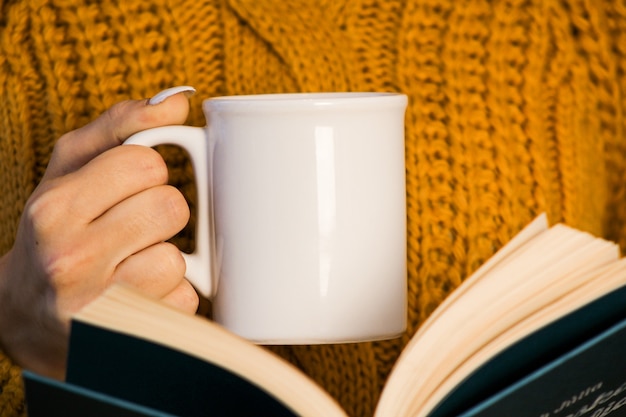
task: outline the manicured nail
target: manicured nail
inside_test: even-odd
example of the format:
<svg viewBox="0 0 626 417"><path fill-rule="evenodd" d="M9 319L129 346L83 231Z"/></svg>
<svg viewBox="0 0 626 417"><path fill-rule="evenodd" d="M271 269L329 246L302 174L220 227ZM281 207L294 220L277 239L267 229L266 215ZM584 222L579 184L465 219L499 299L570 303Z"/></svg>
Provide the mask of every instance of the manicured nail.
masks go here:
<svg viewBox="0 0 626 417"><path fill-rule="evenodd" d="M196 91L195 87L189 86L178 86L176 87L169 88L160 92L147 101L149 105L155 105L160 103L172 96L179 93L184 92L189 96L193 95Z"/></svg>

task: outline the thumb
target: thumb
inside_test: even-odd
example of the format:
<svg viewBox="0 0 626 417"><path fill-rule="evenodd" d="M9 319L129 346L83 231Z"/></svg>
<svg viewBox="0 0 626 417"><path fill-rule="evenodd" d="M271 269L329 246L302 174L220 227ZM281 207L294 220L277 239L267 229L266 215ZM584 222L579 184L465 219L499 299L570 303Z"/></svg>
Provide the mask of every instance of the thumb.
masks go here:
<svg viewBox="0 0 626 417"><path fill-rule="evenodd" d="M149 100L128 100L115 104L94 121L80 128L63 135L55 145L50 162L44 176L44 180L62 176L78 169L100 154L111 148L121 145L127 138L133 134L146 129L167 125L182 124L186 120L189 110L188 96L195 92L194 87L182 86L162 91Z"/></svg>

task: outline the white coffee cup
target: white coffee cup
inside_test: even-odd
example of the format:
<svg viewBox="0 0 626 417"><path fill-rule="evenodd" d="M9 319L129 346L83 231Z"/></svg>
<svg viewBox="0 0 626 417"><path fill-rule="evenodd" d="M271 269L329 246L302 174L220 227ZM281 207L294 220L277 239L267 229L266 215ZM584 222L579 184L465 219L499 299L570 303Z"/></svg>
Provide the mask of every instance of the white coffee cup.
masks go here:
<svg viewBox="0 0 626 417"><path fill-rule="evenodd" d="M221 97L205 100L203 104L207 127L169 126L143 131L129 138L125 143L142 145L175 144L187 150L194 166L198 199L198 214L195 253L183 255L187 263L187 277L200 293L212 299L214 320L241 336L261 344L302 344L352 342L392 338L406 329L406 234L404 120L407 96L393 93L295 93Z"/></svg>

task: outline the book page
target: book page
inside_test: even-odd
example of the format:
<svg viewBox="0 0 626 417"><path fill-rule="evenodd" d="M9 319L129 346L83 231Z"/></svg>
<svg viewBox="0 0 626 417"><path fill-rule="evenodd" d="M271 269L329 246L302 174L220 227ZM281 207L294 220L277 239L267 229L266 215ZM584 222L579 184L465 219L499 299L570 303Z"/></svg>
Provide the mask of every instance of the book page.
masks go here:
<svg viewBox="0 0 626 417"><path fill-rule="evenodd" d="M482 265L444 300L422 325L416 334L409 343L409 345L416 343L418 338L429 328L431 324L437 322L437 318L446 311L449 306L451 305L485 275L508 257L512 253L530 240L548 229L547 214L543 213L538 216L507 243Z"/></svg>
<svg viewBox="0 0 626 417"><path fill-rule="evenodd" d="M419 405L426 413L433 409L441 401L462 381L491 358L518 341L535 331L565 316L573 310L575 306L581 306L586 305L599 298L626 285L626 259L621 259L597 271L593 271L588 274L581 274L581 285L572 285L573 289L569 292L548 305L523 318L476 350L474 354L458 365L451 374L439 377L442 383L432 391L431 395L424 403Z"/></svg>
<svg viewBox="0 0 626 417"><path fill-rule="evenodd" d="M278 356L231 333L214 323L201 317L188 315L162 303L148 298L120 285L112 285L104 294L75 315L75 320L145 339L217 364L224 368L249 380L277 398L299 415L306 416L346 417L345 413L334 399L312 380L298 369Z"/></svg>
<svg viewBox="0 0 626 417"><path fill-rule="evenodd" d="M504 254L498 253L488 267L469 278L470 284L434 315L435 319L409 343L395 367L385 388L377 412L376 416L399 415L425 415L425 411L421 408L431 394L456 367L487 342L518 321L560 296L560 291L568 291L572 285L578 285L575 280L567 281L572 276L600 266L616 259L620 255L615 245L562 225L558 225L543 232L534 233L530 239L512 248L505 246ZM556 294L551 294L545 289L550 287L556 290ZM567 288L562 286L563 282L569 283Z"/></svg>

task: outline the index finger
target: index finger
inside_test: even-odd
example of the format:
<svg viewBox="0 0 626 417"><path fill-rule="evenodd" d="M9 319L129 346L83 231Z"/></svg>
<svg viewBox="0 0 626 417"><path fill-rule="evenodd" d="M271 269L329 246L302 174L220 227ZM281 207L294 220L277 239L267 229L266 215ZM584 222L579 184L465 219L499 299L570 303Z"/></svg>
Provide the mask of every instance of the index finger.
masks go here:
<svg viewBox="0 0 626 417"><path fill-rule="evenodd" d="M189 110L189 104L186 94L177 93L191 93L195 91L192 87L180 87L164 91L176 93L166 100L159 101L155 104L147 100L129 100L118 103L109 109L94 121L80 128L63 135L56 143L50 162L43 179L55 178L77 170L98 155L114 147L122 144L125 139L133 134L146 129L160 126L185 123ZM163 92L154 97L162 96Z"/></svg>

